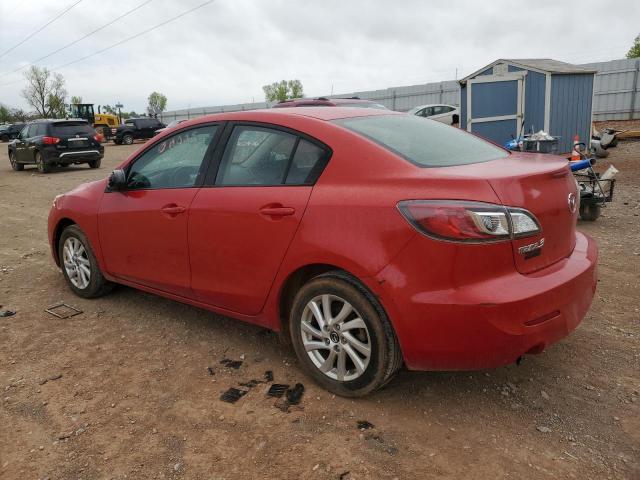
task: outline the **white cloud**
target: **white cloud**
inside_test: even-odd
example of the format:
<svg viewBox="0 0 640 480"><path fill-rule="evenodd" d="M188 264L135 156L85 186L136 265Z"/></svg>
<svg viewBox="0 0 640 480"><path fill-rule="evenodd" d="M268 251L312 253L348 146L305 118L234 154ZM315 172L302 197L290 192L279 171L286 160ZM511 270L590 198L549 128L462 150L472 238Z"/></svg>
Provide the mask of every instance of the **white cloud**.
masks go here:
<svg viewBox="0 0 640 480"><path fill-rule="evenodd" d="M62 70L70 95L81 95L85 101L105 105L121 101L127 110L143 111L148 94L156 89L167 95L171 109L263 100L262 85L281 79L299 78L308 95L328 94L333 86L336 93L453 79L457 68L459 78L498 58L522 58L549 57L576 63L621 58L639 32L640 1L620 1L612 9L595 0L543 1L525 6L504 0L488 2L454 1L439 3L415 0L398 1L358 0L219 0L137 39ZM144 0L84 0L64 16L0 60L0 75L27 63L74 40L139 4ZM41 63L50 69L87 55L151 27L205 1L201 0L181 1L155 0L113 25ZM0 3L0 53L14 45L73 2L33 1ZM24 85L20 73L0 77L0 103L25 107L20 91Z"/></svg>

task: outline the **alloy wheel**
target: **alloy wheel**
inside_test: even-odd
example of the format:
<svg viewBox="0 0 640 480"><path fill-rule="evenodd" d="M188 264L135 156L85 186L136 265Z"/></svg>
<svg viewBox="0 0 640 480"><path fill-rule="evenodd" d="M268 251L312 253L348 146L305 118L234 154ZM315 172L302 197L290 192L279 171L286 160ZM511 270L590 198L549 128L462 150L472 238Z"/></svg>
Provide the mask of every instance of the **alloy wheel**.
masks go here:
<svg viewBox="0 0 640 480"><path fill-rule="evenodd" d="M65 242L63 248L63 260L65 271L71 283L78 289L85 289L89 285L91 278L91 264L86 250L80 240L74 237L69 237Z"/></svg>
<svg viewBox="0 0 640 480"><path fill-rule="evenodd" d="M348 381L355 380L363 374L369 364L372 353L372 342L366 323L352 305L344 299L334 295L324 294L315 297L308 302L303 311L301 319L301 334L304 347L309 357L315 366L329 378L340 381Z"/></svg>

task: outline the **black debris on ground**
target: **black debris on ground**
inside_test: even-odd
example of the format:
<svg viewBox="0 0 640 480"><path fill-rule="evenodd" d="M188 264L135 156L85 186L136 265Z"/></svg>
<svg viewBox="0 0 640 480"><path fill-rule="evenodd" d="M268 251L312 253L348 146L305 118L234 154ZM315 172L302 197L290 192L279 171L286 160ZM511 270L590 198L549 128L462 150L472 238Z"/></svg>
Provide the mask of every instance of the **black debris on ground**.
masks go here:
<svg viewBox="0 0 640 480"><path fill-rule="evenodd" d="M219 362L229 368L235 369L239 369L243 362L242 360L233 360L226 358L224 358Z"/></svg>
<svg viewBox="0 0 640 480"><path fill-rule="evenodd" d="M245 390L241 390L231 387L220 396L220 400L229 403L235 403L248 392Z"/></svg>
<svg viewBox="0 0 640 480"><path fill-rule="evenodd" d="M361 420L357 421L357 428L360 430L365 430L369 429L374 428L374 425L371 423L365 420Z"/></svg>
<svg viewBox="0 0 640 480"><path fill-rule="evenodd" d="M272 384L267 393L267 395L272 397L279 398L283 396L288 389L290 385L282 384Z"/></svg>
<svg viewBox="0 0 640 480"><path fill-rule="evenodd" d="M294 405L298 405L302 398L305 389L303 384L297 383L294 387L286 391L286 397L289 404Z"/></svg>
<svg viewBox="0 0 640 480"><path fill-rule="evenodd" d="M211 367L207 367L207 370L208 374L212 376L215 375L215 372L213 368Z"/></svg>
<svg viewBox="0 0 640 480"><path fill-rule="evenodd" d="M271 370L267 370L264 374L264 378L266 382L273 382L274 378L273 373Z"/></svg>
<svg viewBox="0 0 640 480"><path fill-rule="evenodd" d="M349 477L350 473L350 471L348 471L341 473L338 478L340 479L338 480L345 480Z"/></svg>
<svg viewBox="0 0 640 480"><path fill-rule="evenodd" d="M264 382L257 380L253 379L247 382L242 382L238 385L249 388L253 388L258 385L263 383Z"/></svg>
<svg viewBox="0 0 640 480"><path fill-rule="evenodd" d="M0 310L0 317L5 318L3 317L8 317L12 316L16 314L16 312L11 310Z"/></svg>

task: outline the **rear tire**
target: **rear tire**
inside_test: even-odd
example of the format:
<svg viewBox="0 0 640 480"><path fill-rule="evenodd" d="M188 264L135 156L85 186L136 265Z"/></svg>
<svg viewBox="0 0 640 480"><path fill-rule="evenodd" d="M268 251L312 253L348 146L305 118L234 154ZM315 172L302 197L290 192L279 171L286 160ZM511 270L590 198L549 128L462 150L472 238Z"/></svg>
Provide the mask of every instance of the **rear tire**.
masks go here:
<svg viewBox="0 0 640 480"><path fill-rule="evenodd" d="M580 218L585 221L595 221L600 216L601 212L601 205L591 204L584 204L580 206L579 214L580 212Z"/></svg>
<svg viewBox="0 0 640 480"><path fill-rule="evenodd" d="M24 169L24 165L20 163L18 163L15 157L15 153L13 152L9 152L9 159L11 166L14 171L23 171Z"/></svg>
<svg viewBox="0 0 640 480"><path fill-rule="evenodd" d="M101 164L101 159L96 159L98 160L95 160L88 162L90 168L95 169L99 168Z"/></svg>
<svg viewBox="0 0 640 480"><path fill-rule="evenodd" d="M94 298L104 295L112 290L114 284L106 280L99 268L97 261L86 236L77 225L69 225L62 233L58 246L58 256L61 268L66 281L71 290L77 295L84 298Z"/></svg>
<svg viewBox="0 0 640 480"><path fill-rule="evenodd" d="M333 271L313 278L300 289L296 295L290 312L289 327L292 343L300 364L305 373L326 390L345 397L362 397L385 385L399 369L402 363L401 351L392 326L384 311L373 295L355 278L341 271ZM345 315L342 309L351 312ZM322 322L317 319L322 316ZM327 306L330 313L326 313Z"/></svg>
<svg viewBox="0 0 640 480"><path fill-rule="evenodd" d="M132 135L127 134L123 136L122 141L125 145L129 145L133 144L133 140L134 140Z"/></svg>
<svg viewBox="0 0 640 480"><path fill-rule="evenodd" d="M49 172L50 170L50 165L45 162L43 157L41 153L36 151L35 156L35 160L37 168L40 173L45 174Z"/></svg>

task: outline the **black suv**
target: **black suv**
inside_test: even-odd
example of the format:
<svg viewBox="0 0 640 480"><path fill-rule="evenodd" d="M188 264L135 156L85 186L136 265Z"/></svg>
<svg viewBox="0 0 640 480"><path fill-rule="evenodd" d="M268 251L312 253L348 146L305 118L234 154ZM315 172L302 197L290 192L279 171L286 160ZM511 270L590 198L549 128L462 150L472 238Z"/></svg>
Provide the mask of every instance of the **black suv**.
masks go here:
<svg viewBox="0 0 640 480"><path fill-rule="evenodd" d="M23 123L13 123L15 124L4 125L0 126L0 142L4 142L12 140L17 137L22 129L26 125Z"/></svg>
<svg viewBox="0 0 640 480"><path fill-rule="evenodd" d="M66 166L70 164L77 164L88 163L91 168L98 168L104 155L104 149L94 128L85 120L79 119L57 120L47 119L43 120L37 120L26 125L15 140L10 143L8 147L9 159L13 170L19 171L23 170L25 164L36 164L38 169L42 173L47 173L53 165Z"/></svg>
<svg viewBox="0 0 640 480"><path fill-rule="evenodd" d="M166 127L163 123L154 118L138 118L125 120L125 124L111 130L115 143L119 145L122 144L131 145L135 139L148 139L153 137L156 130Z"/></svg>

